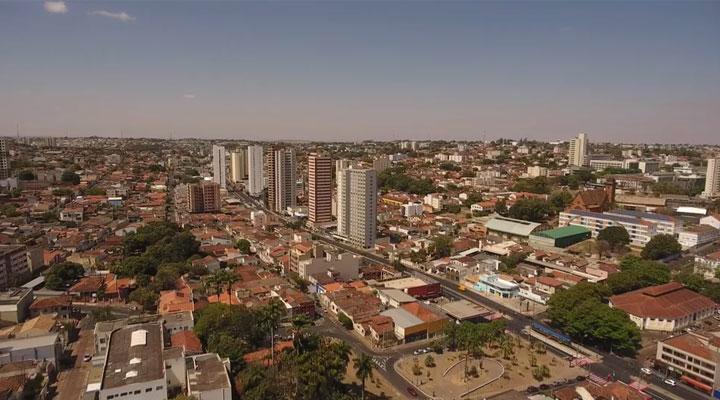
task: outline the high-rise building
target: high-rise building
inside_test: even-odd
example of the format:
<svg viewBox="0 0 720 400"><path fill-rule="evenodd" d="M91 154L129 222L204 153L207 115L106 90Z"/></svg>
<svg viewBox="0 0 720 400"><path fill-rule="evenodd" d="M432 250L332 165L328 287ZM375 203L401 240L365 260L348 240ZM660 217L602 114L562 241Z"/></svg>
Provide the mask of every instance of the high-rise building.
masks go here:
<svg viewBox="0 0 720 400"><path fill-rule="evenodd" d="M377 157L373 160L373 169L378 173L380 173L387 169L391 166L391 162L388 156L386 155L382 155Z"/></svg>
<svg viewBox="0 0 720 400"><path fill-rule="evenodd" d="M247 158L247 153L245 149L240 149L231 153L230 159L231 161L231 181L235 183L240 182L244 180L248 177L247 169L248 165Z"/></svg>
<svg viewBox="0 0 720 400"><path fill-rule="evenodd" d="M187 185L187 199L188 211L192 213L215 212L219 211L221 206L220 185L215 182L201 182Z"/></svg>
<svg viewBox="0 0 720 400"><path fill-rule="evenodd" d="M341 172L345 169L349 168L352 164L350 160L345 159L335 160L336 184L335 214L337 221L337 230L339 235L343 236L347 236L347 200L347 193L344 189L347 185L345 181L345 175Z"/></svg>
<svg viewBox="0 0 720 400"><path fill-rule="evenodd" d="M332 163L331 157L314 153L308 156L308 182L309 186L308 191L309 197L308 201L309 209L309 221L314 224L326 223L332 221Z"/></svg>
<svg viewBox="0 0 720 400"><path fill-rule="evenodd" d="M350 243L356 246L366 248L371 248L375 245L377 226L377 175L375 170L349 166L339 169L337 177L338 189L338 234L347 238ZM342 167L343 165L339 163L335 165Z"/></svg>
<svg viewBox="0 0 720 400"><path fill-rule="evenodd" d="M267 194L266 203L269 208L277 212L285 212L288 207L294 207L296 204L296 177L295 154L294 149L272 148L265 155L265 172L267 179Z"/></svg>
<svg viewBox="0 0 720 400"><path fill-rule="evenodd" d="M588 148L589 144L587 136L585 133L579 133L577 137L570 140L569 147L568 158L569 156L569 164L572 166L583 167L586 163L586 157L588 153Z"/></svg>
<svg viewBox="0 0 720 400"><path fill-rule="evenodd" d="M219 184L222 189L226 189L226 152L224 146L212 145L212 155L213 177L213 182Z"/></svg>
<svg viewBox="0 0 720 400"><path fill-rule="evenodd" d="M0 179L5 179L9 178L10 174L9 166L8 153L8 149L7 151L8 145L6 138L0 138Z"/></svg>
<svg viewBox="0 0 720 400"><path fill-rule="evenodd" d="M703 193L703 197L710 198L720 196L720 158L712 158L707 160L707 168L705 185L705 189Z"/></svg>
<svg viewBox="0 0 720 400"><path fill-rule="evenodd" d="M247 191L252 196L259 196L262 192L264 188L263 167L263 147L258 145L250 145L247 150L247 162L248 182Z"/></svg>

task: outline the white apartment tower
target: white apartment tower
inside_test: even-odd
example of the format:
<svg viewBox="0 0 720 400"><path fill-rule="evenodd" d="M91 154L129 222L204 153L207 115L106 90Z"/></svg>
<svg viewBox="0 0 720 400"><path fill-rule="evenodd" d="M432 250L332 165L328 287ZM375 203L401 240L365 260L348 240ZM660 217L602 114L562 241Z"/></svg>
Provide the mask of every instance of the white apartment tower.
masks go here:
<svg viewBox="0 0 720 400"><path fill-rule="evenodd" d="M262 192L264 188L263 168L263 147L259 145L250 145L247 150L247 165L248 179L247 192L252 196L259 196Z"/></svg>
<svg viewBox="0 0 720 400"><path fill-rule="evenodd" d="M309 220L312 224L320 224L332 221L332 159L328 156L314 153L309 155L308 160L308 198Z"/></svg>
<svg viewBox="0 0 720 400"><path fill-rule="evenodd" d="M214 182L220 185L221 189L226 189L226 152L224 146L212 145L212 150L213 181Z"/></svg>
<svg viewBox="0 0 720 400"><path fill-rule="evenodd" d="M703 193L703 197L710 198L720 196L720 158L712 158L707 160L707 169L706 176L705 189Z"/></svg>
<svg viewBox="0 0 720 400"><path fill-rule="evenodd" d="M569 156L569 165L574 166L581 167L585 165L586 156L588 153L588 148L589 144L587 136L585 133L579 133L577 137L570 140L569 147L568 158Z"/></svg>
<svg viewBox="0 0 720 400"><path fill-rule="evenodd" d="M339 169L337 177L338 189L338 233L347 238L349 242L355 246L366 248L371 248L375 245L377 226L377 175L375 169L365 169L352 166ZM341 166L343 164L335 164Z"/></svg>
<svg viewBox="0 0 720 400"><path fill-rule="evenodd" d="M248 177L247 169L248 165L247 158L247 153L245 149L240 149L231 153L231 158L230 156L231 164L231 178L232 182L236 183L240 182L244 180Z"/></svg>

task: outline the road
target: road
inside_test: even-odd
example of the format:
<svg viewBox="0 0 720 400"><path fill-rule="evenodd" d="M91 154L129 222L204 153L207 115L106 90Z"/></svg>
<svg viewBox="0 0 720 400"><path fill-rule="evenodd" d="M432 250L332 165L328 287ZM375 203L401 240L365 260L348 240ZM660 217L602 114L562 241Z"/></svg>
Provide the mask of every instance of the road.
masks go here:
<svg viewBox="0 0 720 400"><path fill-rule="evenodd" d="M505 306L471 291L462 292L456 291L458 283L438 276L429 274L423 271L412 269L415 274L420 274L439 282L445 292L457 298L464 298L487 307L501 312L508 317L507 329L521 336L524 328L532 323L532 319ZM603 362L586 365L589 372L604 378L608 377L628 383L633 381L639 375L640 365L633 359L623 357L598 349L592 349L603 357ZM394 266L385 258L369 251L360 249L335 239L321 232L310 230L306 228L300 228L316 235L316 239L320 241L361 256L376 263L392 267ZM707 400L710 396L681 384L671 387L660 382L664 389L685 400ZM290 219L265 208L262 203L242 192L232 191L232 193L247 202L285 220ZM396 384L392 379L388 378L394 385Z"/></svg>

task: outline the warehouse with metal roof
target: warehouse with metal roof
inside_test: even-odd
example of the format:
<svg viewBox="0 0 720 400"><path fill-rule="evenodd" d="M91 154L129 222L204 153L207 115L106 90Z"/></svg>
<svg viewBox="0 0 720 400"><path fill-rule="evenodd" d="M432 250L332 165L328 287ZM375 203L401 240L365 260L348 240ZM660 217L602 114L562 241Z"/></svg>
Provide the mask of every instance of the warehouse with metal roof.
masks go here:
<svg viewBox="0 0 720 400"><path fill-rule="evenodd" d="M538 232L537 232L530 235L529 242L532 245L564 248L591 238L591 230L582 226L572 225L562 227Z"/></svg>

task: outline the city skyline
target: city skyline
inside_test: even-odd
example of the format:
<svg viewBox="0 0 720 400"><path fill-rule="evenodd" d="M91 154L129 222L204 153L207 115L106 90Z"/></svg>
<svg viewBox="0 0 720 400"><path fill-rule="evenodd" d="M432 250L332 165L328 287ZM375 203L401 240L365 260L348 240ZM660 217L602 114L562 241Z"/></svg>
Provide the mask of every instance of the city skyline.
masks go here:
<svg viewBox="0 0 720 400"><path fill-rule="evenodd" d="M720 5L716 3L469 3L196 3L68 2L0 2L0 84L5 95L0 101L0 136L15 136L18 123L22 135L78 136L153 137L339 141L418 139L490 140L501 137L552 140L586 132L597 142L717 144L720 72L720 50L713 38L720 36Z"/></svg>

